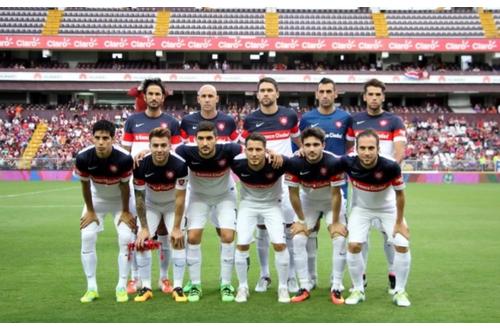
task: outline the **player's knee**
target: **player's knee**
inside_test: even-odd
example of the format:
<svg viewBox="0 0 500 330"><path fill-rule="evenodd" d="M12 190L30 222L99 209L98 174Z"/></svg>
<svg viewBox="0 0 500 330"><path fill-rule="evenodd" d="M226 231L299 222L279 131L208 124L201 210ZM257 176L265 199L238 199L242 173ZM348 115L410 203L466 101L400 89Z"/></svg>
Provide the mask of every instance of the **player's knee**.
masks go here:
<svg viewBox="0 0 500 330"><path fill-rule="evenodd" d="M234 240L234 232L233 230L223 229L221 231L220 239L222 243L232 243Z"/></svg>
<svg viewBox="0 0 500 330"><path fill-rule="evenodd" d="M248 251L250 246L248 245L237 245L237 247L236 247L238 251Z"/></svg>
<svg viewBox="0 0 500 330"><path fill-rule="evenodd" d="M397 246L395 245L394 247L397 252L400 253L406 253L410 250L409 249L408 247L401 246Z"/></svg>
<svg viewBox="0 0 500 330"><path fill-rule="evenodd" d="M307 240L307 236L302 233L299 233L293 237L293 242L294 250L301 250L306 248Z"/></svg>
<svg viewBox="0 0 500 330"><path fill-rule="evenodd" d="M118 232L118 239L120 247L124 246L127 247L129 243L133 242L135 240L135 236L132 232L128 227L124 227L120 226Z"/></svg>
<svg viewBox="0 0 500 330"><path fill-rule="evenodd" d="M95 246L97 238L97 232L93 231L82 231L81 234L82 248L81 246L82 252L83 253L87 253L91 251L95 250Z"/></svg>
<svg viewBox="0 0 500 330"><path fill-rule="evenodd" d="M274 251L279 252L284 251L286 248L287 247L286 244L281 244L283 243L277 244L272 243Z"/></svg>
<svg viewBox="0 0 500 330"><path fill-rule="evenodd" d="M356 254L361 252L362 248L362 243L352 242L348 244L348 251L351 253Z"/></svg>

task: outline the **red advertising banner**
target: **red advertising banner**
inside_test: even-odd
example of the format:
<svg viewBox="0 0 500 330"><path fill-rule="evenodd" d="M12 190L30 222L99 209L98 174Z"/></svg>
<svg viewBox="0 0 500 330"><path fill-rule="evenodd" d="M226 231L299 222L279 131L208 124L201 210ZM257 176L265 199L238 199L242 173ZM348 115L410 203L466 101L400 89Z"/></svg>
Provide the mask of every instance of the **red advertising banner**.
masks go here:
<svg viewBox="0 0 500 330"><path fill-rule="evenodd" d="M500 43L498 39L474 38L461 39L457 38L316 38L303 38L283 37L279 38L249 37L163 37L133 36L120 37L108 36L97 37L93 36L56 36L22 35L2 35L0 39L0 49L38 49L61 50L163 50L186 51L194 50L201 51L296 51L319 52L331 51L340 52L458 52L500 52Z"/></svg>

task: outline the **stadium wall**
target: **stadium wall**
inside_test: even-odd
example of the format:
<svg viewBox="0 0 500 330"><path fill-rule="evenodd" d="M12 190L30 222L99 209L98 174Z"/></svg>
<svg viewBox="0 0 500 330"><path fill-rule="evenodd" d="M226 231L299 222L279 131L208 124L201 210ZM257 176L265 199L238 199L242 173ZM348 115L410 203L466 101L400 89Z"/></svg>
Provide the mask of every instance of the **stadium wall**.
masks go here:
<svg viewBox="0 0 500 330"><path fill-rule="evenodd" d="M415 183L438 184L467 184L490 183L500 183L500 173L463 172L435 172L433 173L404 173L404 178L405 182ZM72 174L72 171L18 171L13 170L9 171L0 171L0 181L78 181Z"/></svg>

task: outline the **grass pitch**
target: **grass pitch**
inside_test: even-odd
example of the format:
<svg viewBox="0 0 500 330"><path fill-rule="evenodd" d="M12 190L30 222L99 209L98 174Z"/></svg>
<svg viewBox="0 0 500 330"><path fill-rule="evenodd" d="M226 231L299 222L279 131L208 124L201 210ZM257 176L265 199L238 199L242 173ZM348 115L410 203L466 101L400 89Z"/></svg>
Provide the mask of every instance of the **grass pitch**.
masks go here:
<svg viewBox="0 0 500 330"><path fill-rule="evenodd" d="M278 304L275 293L277 280L272 255L270 259L273 282L271 292L260 294L252 292L258 276L258 263L253 244L249 280L252 289L248 304L222 303L218 292L219 260L218 246L214 229L209 225L204 236L202 274L204 295L199 303L178 304L155 288L153 300L143 303L116 304L114 296L117 275L117 243L116 234L110 218L106 219L105 230L99 237L97 244L98 262L98 281L101 298L90 304L80 304L79 299L84 292L86 285L80 260L79 218L83 203L78 182L0 182L0 282L2 295L0 301L0 322L467 322L500 322L499 280L500 276L500 219L499 186L495 184L465 185L432 185L410 184L407 189L406 217L411 230L412 266L407 288L412 304L411 308L396 308L387 293L386 264L379 233L372 232L368 268L367 301L357 306L334 306L329 300L329 275L331 259L331 244L323 224L319 241L319 288L313 291L310 301L295 305ZM153 284L158 280L158 262L154 256L153 265ZM348 289L350 281L346 270L344 284ZM237 286L236 274L232 283Z"/></svg>

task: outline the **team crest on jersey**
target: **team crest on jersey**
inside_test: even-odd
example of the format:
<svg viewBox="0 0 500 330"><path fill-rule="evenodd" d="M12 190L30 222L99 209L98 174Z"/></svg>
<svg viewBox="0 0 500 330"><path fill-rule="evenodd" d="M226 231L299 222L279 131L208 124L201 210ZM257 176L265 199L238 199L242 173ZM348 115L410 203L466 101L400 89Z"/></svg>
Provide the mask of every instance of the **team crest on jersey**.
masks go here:
<svg viewBox="0 0 500 330"><path fill-rule="evenodd" d="M323 176L327 174L327 168L325 167L321 167L320 170L321 175L323 175Z"/></svg>
<svg viewBox="0 0 500 330"><path fill-rule="evenodd" d="M168 128L168 124L163 122L160 124L160 127L164 128Z"/></svg>
<svg viewBox="0 0 500 330"><path fill-rule="evenodd" d="M284 116L283 116L279 118L280 124L284 126L287 125L288 122L288 118Z"/></svg>
<svg viewBox="0 0 500 330"><path fill-rule="evenodd" d="M225 127L225 123L223 122L218 122L217 125L217 127L219 131L223 131Z"/></svg>
<svg viewBox="0 0 500 330"><path fill-rule="evenodd" d="M337 128L341 128L342 126L342 122L341 121L337 121L336 120L335 125Z"/></svg>
<svg viewBox="0 0 500 330"><path fill-rule="evenodd" d="M386 126L387 124L387 120L381 120L380 123L381 126Z"/></svg>
<svg viewBox="0 0 500 330"><path fill-rule="evenodd" d="M382 179L383 175L383 173L381 172L375 172L374 175L375 178L379 180Z"/></svg>
<svg viewBox="0 0 500 330"><path fill-rule="evenodd" d="M109 166L109 170L114 173L116 173L118 170L117 166L112 164Z"/></svg>
<svg viewBox="0 0 500 330"><path fill-rule="evenodd" d="M269 173L265 173L267 174L265 175L267 179L273 179L274 175L274 173L270 172Z"/></svg>
<svg viewBox="0 0 500 330"><path fill-rule="evenodd" d="M168 179L172 179L174 176L174 172L170 171L166 171L166 176Z"/></svg>
<svg viewBox="0 0 500 330"><path fill-rule="evenodd" d="M224 167L225 166L227 162L226 159L222 159L218 161L218 163L220 167Z"/></svg>

